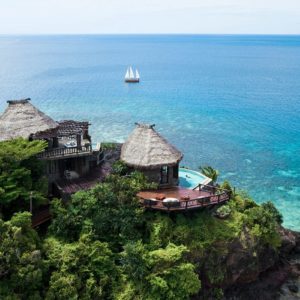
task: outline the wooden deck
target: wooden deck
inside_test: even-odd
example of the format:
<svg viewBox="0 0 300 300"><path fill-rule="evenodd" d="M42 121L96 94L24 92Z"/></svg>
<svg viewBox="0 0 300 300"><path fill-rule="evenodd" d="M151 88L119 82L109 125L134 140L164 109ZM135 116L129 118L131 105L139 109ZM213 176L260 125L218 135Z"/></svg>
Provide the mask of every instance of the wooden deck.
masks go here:
<svg viewBox="0 0 300 300"><path fill-rule="evenodd" d="M167 211L181 211L188 210L197 209L214 205L225 202L229 200L231 195L229 191L221 190L217 191L201 190L192 190L179 187L173 187L173 188L157 190L145 191L139 192L137 196L139 197L141 202L144 207L156 210ZM162 201L167 198L174 198L179 200L179 202L171 203L166 203Z"/></svg>

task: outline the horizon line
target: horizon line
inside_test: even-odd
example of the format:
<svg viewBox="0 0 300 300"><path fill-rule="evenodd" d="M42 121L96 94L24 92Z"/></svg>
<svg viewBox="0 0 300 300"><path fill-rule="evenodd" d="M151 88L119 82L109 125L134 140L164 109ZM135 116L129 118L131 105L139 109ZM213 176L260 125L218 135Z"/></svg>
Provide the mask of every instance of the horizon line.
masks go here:
<svg viewBox="0 0 300 300"><path fill-rule="evenodd" d="M255 36L253 35L260 36L300 36L300 33L70 33L66 32L68 33L0 33L0 36L55 36L53 35L60 36L58 35L65 36L69 36L92 35L96 35L100 36L101 35L105 36L112 35L116 35L114 36L121 35L125 36L132 35L130 36L139 35L145 35L143 36L152 35L162 35L160 36L168 35L172 35L201 36L199 35L208 36L216 36L220 35L225 36Z"/></svg>

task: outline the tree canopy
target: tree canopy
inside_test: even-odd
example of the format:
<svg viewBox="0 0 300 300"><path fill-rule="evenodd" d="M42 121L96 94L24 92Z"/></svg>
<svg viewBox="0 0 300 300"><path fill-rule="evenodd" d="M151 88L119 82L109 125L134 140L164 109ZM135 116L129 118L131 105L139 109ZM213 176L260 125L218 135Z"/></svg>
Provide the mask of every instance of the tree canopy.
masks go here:
<svg viewBox="0 0 300 300"><path fill-rule="evenodd" d="M0 293L1 299L40 299L43 286L43 276L44 266L41 255L40 244L40 240L36 231L31 228L31 215L27 212L22 212L14 215L11 220L5 222L0 219Z"/></svg>
<svg viewBox="0 0 300 300"><path fill-rule="evenodd" d="M147 182L145 177L140 173L135 172L130 176L110 175L105 182L100 184L88 191L79 192L73 196L71 201L66 207L60 200L52 201L52 210L54 217L52 224L50 228L50 232L67 240L77 240L81 233L93 232L96 239L108 242L118 247L130 240L135 240L141 237L141 233L139 229L144 223L143 214L144 209L140 206L136 195L139 190L153 186Z"/></svg>
<svg viewBox="0 0 300 300"><path fill-rule="evenodd" d="M25 208L29 209L29 204L30 194L33 199L35 204L39 204L46 200L47 186L47 181L43 176L43 164L35 156L42 151L46 147L46 143L41 141L30 141L20 138L13 140L0 142L0 209L4 217L9 217L17 210L21 210Z"/></svg>
<svg viewBox="0 0 300 300"><path fill-rule="evenodd" d="M46 299L112 299L114 290L117 284L119 275L118 269L116 265L114 256L107 244L99 241L94 241L90 235L86 234L81 236L78 242L68 243L64 243L53 237L47 238L44 242L44 249L46 258L45 263L51 270L51 274L49 280L49 288L46 294Z"/></svg>
<svg viewBox="0 0 300 300"><path fill-rule="evenodd" d="M127 285L120 297L123 299L144 299L153 300L160 299L173 300L188 299L190 295L197 293L201 285L199 278L195 272L195 268L193 264L187 262L184 256L188 249L184 245L176 246L175 244L169 243L165 248L161 248L149 251L145 245L139 241L136 243L127 244L122 254L122 265L128 280Z"/></svg>

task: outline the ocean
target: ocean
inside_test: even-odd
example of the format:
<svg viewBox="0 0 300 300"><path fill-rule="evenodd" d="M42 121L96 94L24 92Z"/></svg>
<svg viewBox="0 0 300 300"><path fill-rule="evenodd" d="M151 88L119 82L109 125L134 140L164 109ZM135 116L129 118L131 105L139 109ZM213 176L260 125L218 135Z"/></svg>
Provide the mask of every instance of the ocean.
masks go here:
<svg viewBox="0 0 300 300"><path fill-rule="evenodd" d="M258 202L273 201L284 217L284 225L295 230L300 230L300 36L176 35L75 35L71 36L0 36L0 112L4 111L7 99L31 98L33 103L56 120L71 119L90 121L93 143L104 141L124 141L137 122L156 124L156 129L185 154L182 165L198 170L199 165L210 165L219 170L221 180L227 179L239 189L245 190ZM140 84L124 84L125 69L130 65L139 69L142 78Z"/></svg>

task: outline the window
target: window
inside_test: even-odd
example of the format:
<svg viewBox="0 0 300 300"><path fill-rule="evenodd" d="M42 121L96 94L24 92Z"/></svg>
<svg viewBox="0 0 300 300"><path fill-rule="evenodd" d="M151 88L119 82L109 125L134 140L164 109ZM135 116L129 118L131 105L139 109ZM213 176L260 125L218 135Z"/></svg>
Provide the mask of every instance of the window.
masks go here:
<svg viewBox="0 0 300 300"><path fill-rule="evenodd" d="M160 184L167 184L169 181L169 168L168 166L165 166L161 167L161 177Z"/></svg>

